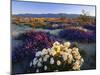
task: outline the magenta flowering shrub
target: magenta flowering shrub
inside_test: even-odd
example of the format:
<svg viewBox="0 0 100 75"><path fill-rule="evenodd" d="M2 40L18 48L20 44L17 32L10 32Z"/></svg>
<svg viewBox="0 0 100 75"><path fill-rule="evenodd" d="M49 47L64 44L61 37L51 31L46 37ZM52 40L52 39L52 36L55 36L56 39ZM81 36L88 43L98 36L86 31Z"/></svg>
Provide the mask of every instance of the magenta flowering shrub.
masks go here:
<svg viewBox="0 0 100 75"><path fill-rule="evenodd" d="M13 62L17 62L21 60L21 61L27 58L30 59L34 58L34 56L35 52L44 49L42 48L47 48L52 46L52 44L55 40L55 37L51 36L49 33L43 32L28 31L28 32L23 33L16 37L16 40L18 40L22 41L22 45L14 48L12 51L12 60Z"/></svg>

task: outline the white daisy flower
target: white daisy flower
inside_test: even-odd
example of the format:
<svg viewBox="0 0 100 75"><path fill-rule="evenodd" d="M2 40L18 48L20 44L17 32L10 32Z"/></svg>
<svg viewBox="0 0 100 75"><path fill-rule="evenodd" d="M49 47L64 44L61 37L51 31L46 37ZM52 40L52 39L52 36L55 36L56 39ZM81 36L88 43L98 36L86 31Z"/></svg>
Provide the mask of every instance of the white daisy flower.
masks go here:
<svg viewBox="0 0 100 75"><path fill-rule="evenodd" d="M37 58L34 58L33 61L33 65L36 65L38 61Z"/></svg>
<svg viewBox="0 0 100 75"><path fill-rule="evenodd" d="M64 61L68 60L67 59L67 56L66 55L62 55Z"/></svg>
<svg viewBox="0 0 100 75"><path fill-rule="evenodd" d="M41 51L36 52L36 55L34 56L38 57L41 56Z"/></svg>
<svg viewBox="0 0 100 75"><path fill-rule="evenodd" d="M82 57L81 60L82 64L84 61L84 59Z"/></svg>
<svg viewBox="0 0 100 75"><path fill-rule="evenodd" d="M68 48L68 52L70 55L72 51L71 47L69 50Z"/></svg>
<svg viewBox="0 0 100 75"><path fill-rule="evenodd" d="M67 58L68 56L68 59L73 59L73 56L70 54L68 54Z"/></svg>
<svg viewBox="0 0 100 75"><path fill-rule="evenodd" d="M49 55L45 55L43 58L43 60L45 63L50 56Z"/></svg>
<svg viewBox="0 0 100 75"><path fill-rule="evenodd" d="M64 52L62 56L64 61L66 61L68 59L67 55L68 57L68 53Z"/></svg>
<svg viewBox="0 0 100 75"><path fill-rule="evenodd" d="M74 65L72 69L75 70L80 70L80 65Z"/></svg>
<svg viewBox="0 0 100 75"><path fill-rule="evenodd" d="M49 53L51 50L51 48L46 49L48 50Z"/></svg>
<svg viewBox="0 0 100 75"><path fill-rule="evenodd" d="M39 69L37 69L36 72L39 73Z"/></svg>
<svg viewBox="0 0 100 75"><path fill-rule="evenodd" d="M78 53L79 49L75 47L71 50L76 51L77 51Z"/></svg>
<svg viewBox="0 0 100 75"><path fill-rule="evenodd" d="M44 55L48 54L48 50L44 48L42 51L42 55Z"/></svg>
<svg viewBox="0 0 100 75"><path fill-rule="evenodd" d="M73 59L73 56L70 54L67 56L70 61L74 60Z"/></svg>
<svg viewBox="0 0 100 75"><path fill-rule="evenodd" d="M38 62L37 65L39 67L43 66L42 65L41 62Z"/></svg>
<svg viewBox="0 0 100 75"><path fill-rule="evenodd" d="M32 66L32 62L30 62L30 68Z"/></svg>
<svg viewBox="0 0 100 75"><path fill-rule="evenodd" d="M47 70L47 66L44 66L44 70Z"/></svg>
<svg viewBox="0 0 100 75"><path fill-rule="evenodd" d="M80 61L79 60L75 60L77 61L73 64L76 65L80 65Z"/></svg>
<svg viewBox="0 0 100 75"><path fill-rule="evenodd" d="M81 65L82 65L84 61L83 57L82 59L81 57L80 64Z"/></svg>
<svg viewBox="0 0 100 75"><path fill-rule="evenodd" d="M61 44L57 41L53 43L53 46L56 46Z"/></svg>
<svg viewBox="0 0 100 75"><path fill-rule="evenodd" d="M42 58L40 56L39 61L42 62Z"/></svg>
<svg viewBox="0 0 100 75"><path fill-rule="evenodd" d="M50 58L50 64L54 64L54 59L52 58Z"/></svg>
<svg viewBox="0 0 100 75"><path fill-rule="evenodd" d="M51 57L49 55L45 55L46 59L47 58Z"/></svg>
<svg viewBox="0 0 100 75"><path fill-rule="evenodd" d="M76 51L73 51L71 52L73 56L74 57L78 55L80 55L80 53Z"/></svg>
<svg viewBox="0 0 100 75"><path fill-rule="evenodd" d="M58 66L61 65L61 61L59 60L57 60L57 64Z"/></svg>
<svg viewBox="0 0 100 75"><path fill-rule="evenodd" d="M68 47L64 47L63 51L69 52L68 51Z"/></svg>
<svg viewBox="0 0 100 75"><path fill-rule="evenodd" d="M44 63L45 62L46 62L48 58L45 56L43 58Z"/></svg>
<svg viewBox="0 0 100 75"><path fill-rule="evenodd" d="M65 42L64 45L65 46L69 48L71 44L70 42Z"/></svg>
<svg viewBox="0 0 100 75"><path fill-rule="evenodd" d="M54 70L54 72L58 72L60 70Z"/></svg>
<svg viewBox="0 0 100 75"><path fill-rule="evenodd" d="M53 56L56 55L56 51L52 49L49 53L51 53L49 54Z"/></svg>
<svg viewBox="0 0 100 75"><path fill-rule="evenodd" d="M81 56L80 55L76 55L74 58L77 60L80 60L81 58Z"/></svg>
<svg viewBox="0 0 100 75"><path fill-rule="evenodd" d="M73 65L73 70L80 70L81 64L80 60L76 60L76 61Z"/></svg>
<svg viewBox="0 0 100 75"><path fill-rule="evenodd" d="M63 44L60 44L60 47L63 48L64 48Z"/></svg>
<svg viewBox="0 0 100 75"><path fill-rule="evenodd" d="M73 66L73 69L76 70L80 70L80 65L81 67L80 62L81 61L77 60L76 61Z"/></svg>

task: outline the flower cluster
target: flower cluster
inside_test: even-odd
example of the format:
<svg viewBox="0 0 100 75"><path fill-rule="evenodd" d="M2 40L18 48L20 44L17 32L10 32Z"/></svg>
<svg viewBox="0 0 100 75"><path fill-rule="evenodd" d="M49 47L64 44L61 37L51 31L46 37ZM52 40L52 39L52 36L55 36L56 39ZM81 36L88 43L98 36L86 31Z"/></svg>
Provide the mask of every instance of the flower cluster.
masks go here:
<svg viewBox="0 0 100 75"><path fill-rule="evenodd" d="M41 51L36 52L35 58L30 62L30 66L31 72L48 72L57 71L61 71L76 70L80 70L80 68L84 61L79 52L79 49L76 47L71 47L71 43L70 42L66 42L63 44L60 43L56 41L57 42L54 42L52 47L50 48L45 49L47 48L45 48Z"/></svg>
<svg viewBox="0 0 100 75"><path fill-rule="evenodd" d="M85 28L93 31L96 32L96 25L83 25L83 28Z"/></svg>
<svg viewBox="0 0 100 75"><path fill-rule="evenodd" d="M59 32L59 37L63 38L61 39L66 39L72 41L85 42L95 42L96 38L96 33L92 30L87 29L82 27L76 27L78 28L74 27L72 28L68 28L63 30Z"/></svg>
<svg viewBox="0 0 100 75"><path fill-rule="evenodd" d="M51 36L49 33L45 32L40 32L42 31L37 32L33 31L28 31L26 32L21 34L17 37L16 38L15 40L21 41L22 42L18 44L22 44L21 43L23 44L20 46L14 47L12 51L12 60L13 62L17 62L21 61L25 59L26 61L26 57L28 59L30 59L32 58L32 60L34 56L36 51L39 51L43 49L44 48L46 48L51 47L55 39L55 37Z"/></svg>

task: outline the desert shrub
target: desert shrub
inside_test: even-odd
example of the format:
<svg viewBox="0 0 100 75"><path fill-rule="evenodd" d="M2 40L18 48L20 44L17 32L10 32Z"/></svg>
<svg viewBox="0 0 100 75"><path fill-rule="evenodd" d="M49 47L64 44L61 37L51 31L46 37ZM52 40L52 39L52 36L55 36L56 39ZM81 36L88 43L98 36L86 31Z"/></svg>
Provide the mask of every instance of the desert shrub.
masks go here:
<svg viewBox="0 0 100 75"><path fill-rule="evenodd" d="M12 53L12 61L15 62L22 61L24 58L26 60L27 57L29 59L34 58L35 52L44 49L42 48L47 48L52 46L52 44L55 40L55 37L51 36L49 33L41 32L29 31L24 33L23 33L16 37L15 39L18 40L22 41L22 45L20 46L16 46L18 47L13 48Z"/></svg>
<svg viewBox="0 0 100 75"><path fill-rule="evenodd" d="M87 30L86 31L81 29L81 30L77 28L73 28L75 29L65 29L59 32L59 37L64 39L67 40L81 42L95 42L96 38L96 36L95 32L94 32Z"/></svg>
<svg viewBox="0 0 100 75"><path fill-rule="evenodd" d="M92 31L96 32L96 25L83 25L83 28L89 29L90 30L94 30Z"/></svg>
<svg viewBox="0 0 100 75"><path fill-rule="evenodd" d="M44 48L43 50L39 51L36 52L35 57L30 63L29 65L30 67L28 70L28 72L36 72L34 73L39 72L51 72L55 71L53 72L60 71L65 71L76 70L80 70L80 68L82 65L84 61L79 52L79 49L76 47L72 47L71 49L71 44L70 42L66 42L63 44L60 43L56 41L57 42L54 42L52 47L48 48Z"/></svg>

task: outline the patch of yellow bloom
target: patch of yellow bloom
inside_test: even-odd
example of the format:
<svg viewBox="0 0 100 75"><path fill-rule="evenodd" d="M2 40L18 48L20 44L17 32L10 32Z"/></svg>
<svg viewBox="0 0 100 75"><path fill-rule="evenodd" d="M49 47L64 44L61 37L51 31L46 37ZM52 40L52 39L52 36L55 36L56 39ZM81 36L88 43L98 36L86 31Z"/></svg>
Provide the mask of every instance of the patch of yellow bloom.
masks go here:
<svg viewBox="0 0 100 75"><path fill-rule="evenodd" d="M59 43L60 42L55 41L57 42L54 42L52 49L53 49L58 53L60 53L62 51L68 51L68 49L70 46L71 45L70 42L65 42L64 45Z"/></svg>

